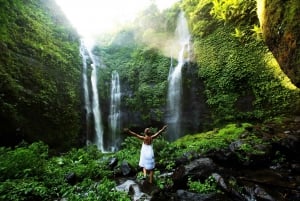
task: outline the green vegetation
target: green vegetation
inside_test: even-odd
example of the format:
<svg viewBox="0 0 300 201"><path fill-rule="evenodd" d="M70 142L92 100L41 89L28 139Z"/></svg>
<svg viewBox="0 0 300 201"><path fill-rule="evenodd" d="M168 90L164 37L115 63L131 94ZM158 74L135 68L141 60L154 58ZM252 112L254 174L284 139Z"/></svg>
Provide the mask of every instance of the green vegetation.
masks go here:
<svg viewBox="0 0 300 201"><path fill-rule="evenodd" d="M176 158L181 157L186 153L195 153L204 154L211 151L225 149L233 142L238 139L241 139L241 146L238 147L238 157L241 162L249 160L248 156L252 154L257 155L265 155L263 151L258 150L257 145L267 145L271 142L266 142L261 139L257 133L247 131L248 128L253 126L249 123L243 123L241 124L229 124L222 128L196 134L187 135L171 143L166 140L163 135L155 140L154 147L156 155L156 162L166 170L171 171L175 166L175 162ZM140 148L140 142L133 137L127 137L122 145L121 150L116 153L116 157L118 158L120 163L125 159L133 168L138 169L137 163L138 164Z"/></svg>
<svg viewBox="0 0 300 201"><path fill-rule="evenodd" d="M153 6L148 9L149 13L137 19L143 26L132 26L120 32L108 43L96 48L95 53L100 56L105 67L101 69L99 84L101 101L106 103L110 93L106 83L110 82L111 71L115 70L119 72L124 92L122 99L122 108L141 115L141 119L147 124L151 120L163 122L163 109L166 105L167 77L171 59L165 57L163 45L160 39L172 35L176 22L176 16L181 8L185 11L193 38L195 62L198 67L198 79L204 81L206 101L211 111L213 122L210 128L232 122L243 121L255 122L260 121L280 115L284 115L299 111L300 91L292 84L287 76L282 71L276 60L261 39L261 31L256 13L256 1L219 1L207 0L205 1L184 1L162 14ZM168 23L167 30L160 19L165 19ZM150 23L154 18L156 23Z"/></svg>
<svg viewBox="0 0 300 201"><path fill-rule="evenodd" d="M154 146L158 168L154 176L156 185L162 190L173 186L170 177L160 177L162 171L171 172L176 168L176 159L185 155L189 161L193 159L193 154L202 155L215 151L226 149L233 143L237 143L235 153L239 164L251 161L253 156L264 156L265 150L259 147L267 146L271 143L249 128L257 122L279 116L275 123L282 124L280 116L299 112L300 92L281 70L277 62L261 39L261 31L255 11L255 0L185 0L162 13L153 5L143 12L136 21L140 25L128 27L121 31L108 42L94 49L94 53L101 58L102 64L99 75L99 88L101 103L107 103L110 96L109 84L112 70L118 70L125 94L122 98L122 107L136 114L141 114L140 118L146 125L155 122L163 122L163 112L166 104L167 80L170 63L164 46L170 42L176 26L176 17L181 8L185 11L193 38L194 52L194 66L198 67L198 78L204 82L206 102L210 108L214 122L210 127L214 130L193 134L188 134L172 143L167 141L163 135L155 140ZM0 0L0 78L1 138L18 135L31 141L12 148L0 147L0 199L17 201L26 200L56 200L64 198L71 200L131 200L127 194L113 190L117 184L114 177L123 161L128 162L133 172L137 172L140 149L140 142L132 137L125 138L119 151L115 153L103 154L95 146L72 148L78 145L81 126L80 121L80 73L79 40L73 29L64 19L56 6L49 1L34 1L22 0L10 1ZM188 184L189 190L202 193L217 191L216 184L211 176L204 181L194 181L189 177ZM280 163L287 160L286 156L278 151L273 159L272 163ZM117 168L112 170L108 164L111 157L118 158ZM53 155L52 150L63 154ZM296 11L292 9L290 14L295 15ZM252 122L250 123L233 123L231 122ZM236 185L234 180L231 185Z"/></svg>
<svg viewBox="0 0 300 201"><path fill-rule="evenodd" d="M179 146L181 150L184 150L184 152L189 151L206 152L212 149L216 150L226 148L229 144L231 142L235 139L237 139L244 131L245 133L245 128L246 128L252 124L246 123L243 124L239 125L233 124L229 124L225 127L221 129L214 129L214 130L203 133L196 134L190 135L186 135L183 137L175 141L175 145Z"/></svg>
<svg viewBox="0 0 300 201"><path fill-rule="evenodd" d="M283 114L294 109L298 105L297 101L299 96L299 90L295 90L290 88L291 82L285 83L286 77L277 64L271 66L271 61L274 60L262 44L255 41L243 44L229 35L230 28L225 28L219 29L204 40L200 40L195 43L200 67L199 74L205 80L206 86L207 103L214 109L215 119L222 119L226 121L244 119L263 119ZM244 98L247 100L248 108L241 109L238 104ZM280 75L276 74L280 70Z"/></svg>
<svg viewBox="0 0 300 201"><path fill-rule="evenodd" d="M100 97L102 102L106 102L108 97L110 96L110 90L104 83L110 83L111 77L111 73L114 69L119 73L121 82L123 87L123 91L128 92L132 92L134 93L123 97L122 101L123 107L128 108L133 112L142 114L141 118L146 122L151 120L163 121L162 107L166 105L167 81L170 60L165 57L155 48L150 48L133 43L127 46L119 45L113 45L105 47L97 47L94 53L99 55L105 67L100 69L99 84Z"/></svg>
<svg viewBox="0 0 300 201"><path fill-rule="evenodd" d="M106 105L109 101L110 94L109 85L112 71L116 69L119 73L124 92L122 98L122 108L135 114L146 124L153 122L163 122L167 91L167 80L170 63L170 59L165 48L170 46L176 25L176 19L180 9L184 10L190 27L194 48L194 67L198 68L198 79L204 82L204 86L205 100L212 115L208 118L214 121L210 128L232 122L257 122L280 115L290 114L300 110L299 105L300 96L299 89L294 86L280 69L278 64L261 39L261 32L256 14L256 5L254 0L246 1L205 0L201 1L190 0L181 2L161 13L153 4L136 18L136 24L127 27L98 47L93 52L101 58L103 67L99 71L99 87L100 97L104 113L108 113ZM2 54L0 56L0 75L1 83L0 104L1 136L21 136L32 142L38 140L42 140L57 151L65 151L79 144L81 125L81 100L80 73L81 61L79 55L79 42L78 37L54 4L49 1L42 2L36 1L8 1L0 0L0 35L0 46ZM188 80L183 83L192 83Z"/></svg>
<svg viewBox="0 0 300 201"><path fill-rule="evenodd" d="M216 124L226 122L245 121L243 120L253 121L262 120L280 115L288 114L299 110L299 89L292 85L290 81L282 71L274 58L264 43L260 40L261 36L261 31L258 25L258 19L256 15L256 5L255 1L239 1L207 0L205 1L184 1L181 5L185 11L190 25L193 36L196 62L199 66L199 76L205 81L205 93L207 97L207 103L212 109L213 118Z"/></svg>
<svg viewBox="0 0 300 201"><path fill-rule="evenodd" d="M48 154L48 148L44 143L39 142L29 145L23 144L14 149L5 148L1 147L0 152L0 182L0 200L7 200L17 201L26 200L50 200L64 198L71 200L118 200L129 201L130 199L126 194L112 190L116 184L113 180L108 178L112 178L112 171L108 169L108 158L103 154L94 146L87 147L86 149L74 149L63 155L50 157ZM74 173L73 181L69 181L68 185L66 177Z"/></svg>
<svg viewBox="0 0 300 201"><path fill-rule="evenodd" d="M16 135L16 130L19 136L24 136L31 141L42 140L46 142L51 146L61 150L68 149L77 144L76 140L78 137L80 126L80 74L81 60L79 56L79 42L78 37L75 32L67 22L53 1L28 1L22 0L10 1L0 0L0 21L1 25L0 30L0 76L1 84L0 103L1 137Z"/></svg>
<svg viewBox="0 0 300 201"><path fill-rule="evenodd" d="M74 149L60 156L50 156L48 153L48 146L41 142L30 144L23 143L14 149L1 147L0 152L0 200L49 200L65 198L69 200L130 200L129 195L113 190L116 186L114 175L123 161L127 161L135 173L138 181L141 177L141 173L138 168L138 162L141 143L133 137L127 137L124 142L121 150L115 153L101 153L94 144L84 148ZM154 141L154 146L158 170L155 171L154 178L155 185L162 189L169 189L173 184L171 177L161 177L162 170L168 172L173 171L176 158L181 157L185 154L190 153L195 153L203 155L210 151L224 149L228 147L230 143L242 139L244 143L241 149L247 155L256 154L255 146L266 143L253 132L245 130L252 125L245 123L240 125L230 124L225 127L204 133L200 133L194 136L188 135L172 143L165 141L163 136L158 138ZM190 191L206 193L217 191L216 182L212 177L208 177L205 181L195 181L190 177L187 184ZM110 158L117 157L119 163L114 170L109 167ZM278 160L283 158L278 152ZM245 159L239 158L242 162Z"/></svg>
<svg viewBox="0 0 300 201"><path fill-rule="evenodd" d="M190 177L188 180L188 184L189 190L191 190L193 192L205 194L206 193L216 192L217 190L217 184L215 179L211 176L210 176L202 183L199 181L192 181L192 180Z"/></svg>

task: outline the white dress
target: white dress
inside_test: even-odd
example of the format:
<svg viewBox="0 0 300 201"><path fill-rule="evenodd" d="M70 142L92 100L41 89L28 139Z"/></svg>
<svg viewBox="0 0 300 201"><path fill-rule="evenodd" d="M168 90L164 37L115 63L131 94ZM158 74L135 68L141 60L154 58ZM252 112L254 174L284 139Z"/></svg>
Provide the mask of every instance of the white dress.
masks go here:
<svg viewBox="0 0 300 201"><path fill-rule="evenodd" d="M155 165L154 154L152 143L149 145L148 145L144 143L143 142L140 154L140 157L139 166L145 168L146 170L150 170L154 169Z"/></svg>

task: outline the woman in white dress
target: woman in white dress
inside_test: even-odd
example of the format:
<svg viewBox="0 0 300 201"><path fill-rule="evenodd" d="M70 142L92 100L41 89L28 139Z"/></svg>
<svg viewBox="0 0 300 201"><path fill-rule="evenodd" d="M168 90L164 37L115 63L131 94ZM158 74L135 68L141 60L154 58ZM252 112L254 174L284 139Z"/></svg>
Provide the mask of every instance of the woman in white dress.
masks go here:
<svg viewBox="0 0 300 201"><path fill-rule="evenodd" d="M147 172L149 172L149 182L152 183L153 181L153 171L155 167L155 161L153 147L153 143L152 145L153 139L154 139L160 135L167 127L166 124L165 126L153 135L151 135L151 132L149 128L146 128L144 131L145 136L141 135L140 135L132 131L127 128L124 129L124 131L138 138L139 139L143 140L142 149L141 147L140 157L139 166L143 168L143 172L145 179L147 175Z"/></svg>

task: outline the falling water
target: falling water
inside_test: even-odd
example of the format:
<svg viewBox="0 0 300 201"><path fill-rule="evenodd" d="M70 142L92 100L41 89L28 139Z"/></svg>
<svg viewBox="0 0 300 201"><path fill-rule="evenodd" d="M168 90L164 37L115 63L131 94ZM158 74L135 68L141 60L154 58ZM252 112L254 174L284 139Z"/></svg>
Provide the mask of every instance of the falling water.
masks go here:
<svg viewBox="0 0 300 201"><path fill-rule="evenodd" d="M89 93L87 69L87 64L88 56L86 53L86 49L84 45L84 41L82 40L81 39L80 52L80 53L82 57L83 66L82 67L82 78L84 98L84 109L85 115L86 131L85 131L87 135L86 137L87 139L87 146L90 142L89 141L90 130L89 126L90 124L91 106L91 102L89 98Z"/></svg>
<svg viewBox="0 0 300 201"><path fill-rule="evenodd" d="M109 119L110 119L111 139L111 151L115 151L117 149L119 138L118 140L118 135L120 132L120 97L121 99L120 86L119 75L117 71L113 71L112 73L111 80L111 93L110 112Z"/></svg>
<svg viewBox="0 0 300 201"><path fill-rule="evenodd" d="M172 63L171 64L168 79L168 110L167 108L168 114L167 120L168 128L168 136L169 140L174 140L182 135L181 126L181 109L182 87L182 68L187 61L189 61L190 41L190 36L186 20L184 16L183 12L181 12L178 18L176 30L175 34L176 34L179 43L180 49L178 56L178 64L174 67Z"/></svg>
<svg viewBox="0 0 300 201"><path fill-rule="evenodd" d="M94 118L94 122L95 136L93 140L93 141L102 152L104 151L103 140L103 129L101 116L99 100L98 94L97 83L97 68L99 65L99 63L97 59L92 52L93 45L92 45L88 43L83 44L86 48L88 56L91 60L91 65L90 65L92 70L91 75L91 93L90 93L92 98L91 105L91 110ZM87 62L86 58L88 57L82 57L86 59L83 62L83 68L85 68L85 70L87 66ZM89 93L86 93L87 97L85 97L85 100L88 100ZM88 86L88 84L84 82L84 85ZM87 78L85 81L87 82Z"/></svg>

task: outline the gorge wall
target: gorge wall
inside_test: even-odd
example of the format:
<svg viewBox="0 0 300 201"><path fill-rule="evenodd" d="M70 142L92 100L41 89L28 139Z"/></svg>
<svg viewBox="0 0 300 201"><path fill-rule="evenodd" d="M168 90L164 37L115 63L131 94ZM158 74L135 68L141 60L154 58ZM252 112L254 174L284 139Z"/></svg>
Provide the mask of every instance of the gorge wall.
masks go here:
<svg viewBox="0 0 300 201"><path fill-rule="evenodd" d="M299 88L300 86L300 20L299 16L300 10L300 4L298 0L257 0L259 8L259 17L263 35L265 41L269 48L272 52L280 65L282 69L289 77L295 85Z"/></svg>
<svg viewBox="0 0 300 201"><path fill-rule="evenodd" d="M185 1L165 13L160 14L154 9L151 18L163 19L158 28L153 23L149 29L144 22L140 30L142 37L168 36L175 31L166 24L176 24L176 16L180 9L184 10L189 23L195 50L195 60L184 67L183 72L182 123L184 133L193 133L212 128L219 123L234 121L261 121L266 118L284 114L299 113L299 53L299 3L295 0L257 1L263 4L261 23L264 41L256 41L249 29L258 21L255 8L251 7L255 0L247 1L246 14L229 16L225 21L212 14L216 5L211 1ZM0 141L1 145L15 145L24 139L29 142L41 140L58 150L68 149L74 146L84 144L82 101L81 72L82 63L79 53L79 37L52 0L28 1L22 0L10 1L0 0L0 53ZM111 71L117 70L120 75L121 93L122 126L129 126L140 131L146 126L160 127L164 123L164 114L166 106L167 82L170 58L160 51L158 39L154 42L158 44L155 48L146 43L136 44L142 41L136 34L137 26L129 30L121 31L115 42L105 46L95 48L95 52L100 58L104 66L99 74L99 93L106 133L108 129L108 124ZM289 79L278 70L279 65L298 88L289 83ZM230 1L222 1L225 5ZM125 35L123 41L121 35Z"/></svg>
<svg viewBox="0 0 300 201"><path fill-rule="evenodd" d="M10 1L0 0L0 36L0 106L1 110L0 115L0 145L15 145L24 140L29 142L41 140L58 150L63 150L71 147L78 143L79 135L81 127L80 76L81 61L79 55L79 41L76 32L67 21L63 14L53 0L42 0L28 1L22 0Z"/></svg>

